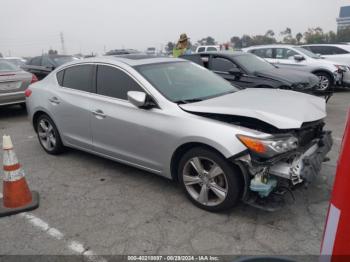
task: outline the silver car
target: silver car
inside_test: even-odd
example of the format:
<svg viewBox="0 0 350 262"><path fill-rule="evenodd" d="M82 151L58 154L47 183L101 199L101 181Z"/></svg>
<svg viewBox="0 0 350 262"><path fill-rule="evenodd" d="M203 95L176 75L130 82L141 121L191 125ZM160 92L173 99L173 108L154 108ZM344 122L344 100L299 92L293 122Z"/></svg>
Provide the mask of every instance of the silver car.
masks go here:
<svg viewBox="0 0 350 262"><path fill-rule="evenodd" d="M7 105L16 104L20 104L25 105L25 90L29 85L29 84L33 83L38 80L35 76L30 73L24 71L18 67L4 59L0 59L0 106Z"/></svg>
<svg viewBox="0 0 350 262"><path fill-rule="evenodd" d="M292 91L257 89L238 90L225 80L211 72L191 62L179 59L150 57L142 55L125 55L127 56L93 58L67 64L55 70L45 79L28 87L27 106L30 120L34 127L41 145L46 152L52 154L59 154L67 147L75 148L146 170L178 181L191 201L201 208L211 211L217 211L230 208L240 200L258 207L269 209L276 196L299 184L310 183L320 170L321 165L332 144L331 134L323 129L326 113L324 99Z"/></svg>

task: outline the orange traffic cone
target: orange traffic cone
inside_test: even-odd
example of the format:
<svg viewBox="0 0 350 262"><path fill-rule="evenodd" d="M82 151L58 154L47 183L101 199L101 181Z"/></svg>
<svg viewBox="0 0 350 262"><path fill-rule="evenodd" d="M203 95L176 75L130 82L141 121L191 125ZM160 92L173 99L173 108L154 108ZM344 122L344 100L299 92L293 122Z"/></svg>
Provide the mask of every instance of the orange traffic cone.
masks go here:
<svg viewBox="0 0 350 262"><path fill-rule="evenodd" d="M13 145L10 136L3 135L3 146L4 154L3 158L4 170L3 193L3 199L2 204L0 201L0 217L12 215L22 212L31 210L36 209L39 205L39 196L38 192L30 191L27 183L25 178L25 174L21 168L16 155L13 149Z"/></svg>

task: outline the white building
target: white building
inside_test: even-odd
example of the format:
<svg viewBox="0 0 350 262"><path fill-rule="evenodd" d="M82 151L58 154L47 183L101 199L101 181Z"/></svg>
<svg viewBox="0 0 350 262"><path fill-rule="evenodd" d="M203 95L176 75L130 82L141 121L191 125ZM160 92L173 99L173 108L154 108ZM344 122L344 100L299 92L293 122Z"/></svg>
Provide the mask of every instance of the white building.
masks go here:
<svg viewBox="0 0 350 262"><path fill-rule="evenodd" d="M350 27L350 6L343 6L342 8L341 6L339 18L337 18L338 30L338 31L347 27Z"/></svg>

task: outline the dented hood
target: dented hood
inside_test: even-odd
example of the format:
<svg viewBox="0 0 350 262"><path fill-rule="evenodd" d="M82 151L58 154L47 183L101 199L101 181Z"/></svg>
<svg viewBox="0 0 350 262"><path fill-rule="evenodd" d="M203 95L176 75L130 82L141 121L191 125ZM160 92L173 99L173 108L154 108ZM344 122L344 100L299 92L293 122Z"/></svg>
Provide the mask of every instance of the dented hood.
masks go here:
<svg viewBox="0 0 350 262"><path fill-rule="evenodd" d="M196 113L208 113L248 117L258 119L274 126L280 129L285 129L300 128L304 122L310 122L319 120L326 117L326 105L324 99L310 95L293 91L270 89L252 89L241 90L237 92L198 102L178 105L185 111Z"/></svg>

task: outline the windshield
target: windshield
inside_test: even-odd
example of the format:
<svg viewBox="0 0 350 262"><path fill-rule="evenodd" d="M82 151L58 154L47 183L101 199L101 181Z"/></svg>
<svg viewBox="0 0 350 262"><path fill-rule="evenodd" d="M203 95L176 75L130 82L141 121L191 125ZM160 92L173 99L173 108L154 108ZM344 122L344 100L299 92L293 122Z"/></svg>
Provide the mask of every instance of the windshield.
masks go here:
<svg viewBox="0 0 350 262"><path fill-rule="evenodd" d="M319 58L321 57L316 54L312 52L301 47L294 47L296 50L300 52L309 57L316 59L321 59Z"/></svg>
<svg viewBox="0 0 350 262"><path fill-rule="evenodd" d="M58 66L60 66L64 64L72 61L78 60L80 59L71 56L67 56L65 57L58 57L53 59L57 65Z"/></svg>
<svg viewBox="0 0 350 262"><path fill-rule="evenodd" d="M16 71L17 71L21 70L16 66L15 65L3 60L0 60L0 72Z"/></svg>
<svg viewBox="0 0 350 262"><path fill-rule="evenodd" d="M245 69L250 72L255 72L265 70L269 70L277 68L265 60L255 55L249 54L245 54L243 55L239 55L234 57L234 60L239 64Z"/></svg>
<svg viewBox="0 0 350 262"><path fill-rule="evenodd" d="M215 74L202 67L190 62L174 62L168 63L153 64L138 66L136 68L157 90L170 100L174 102L191 102L203 100L233 92L238 91L238 89L234 87L228 82Z"/></svg>

